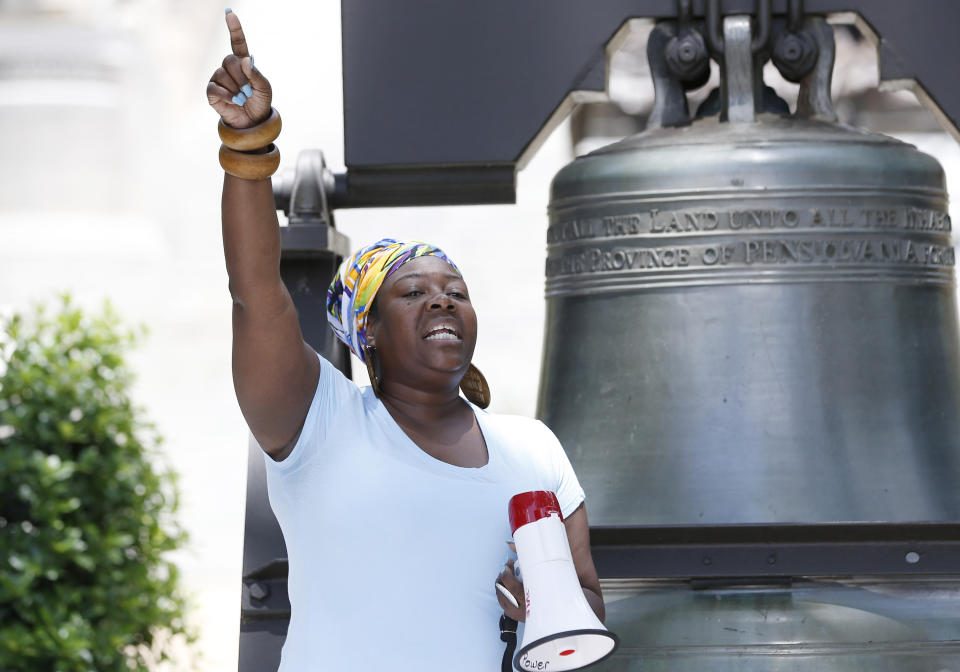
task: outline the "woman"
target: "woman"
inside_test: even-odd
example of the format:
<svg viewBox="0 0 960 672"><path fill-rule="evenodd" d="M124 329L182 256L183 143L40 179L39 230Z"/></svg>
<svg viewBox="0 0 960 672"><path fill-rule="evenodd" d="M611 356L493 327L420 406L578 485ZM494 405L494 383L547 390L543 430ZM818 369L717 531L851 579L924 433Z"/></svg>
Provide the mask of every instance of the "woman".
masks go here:
<svg viewBox="0 0 960 672"><path fill-rule="evenodd" d="M525 598L504 542L510 537L506 506L513 493L548 489L558 494L577 573L589 603L602 619L604 612L599 583L591 557L583 493L556 437L538 421L485 413L486 383L471 363L478 325L460 270L438 249L426 244L383 240L359 251L344 262L330 289L328 307L334 331L367 366L372 386L361 391L303 342L294 306L279 276L280 238L270 178L278 160L272 142L280 130L269 83L254 66L237 16L226 10L232 50L206 87L209 103L221 115L221 162L225 168L222 207L224 247L233 305L233 373L238 402L252 432L266 454L270 500L287 540L292 615L281 670L354 669L495 671L503 653L498 623L500 612L521 622L525 614L494 587L498 581L521 605Z"/></svg>

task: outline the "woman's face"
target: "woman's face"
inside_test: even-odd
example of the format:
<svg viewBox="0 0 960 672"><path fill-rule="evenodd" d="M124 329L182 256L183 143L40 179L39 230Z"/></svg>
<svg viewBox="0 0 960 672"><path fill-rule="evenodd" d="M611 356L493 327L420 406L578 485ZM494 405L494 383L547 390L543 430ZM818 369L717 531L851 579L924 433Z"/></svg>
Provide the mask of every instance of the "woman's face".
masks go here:
<svg viewBox="0 0 960 672"><path fill-rule="evenodd" d="M477 337L477 320L464 281L448 263L437 257L425 256L407 262L384 282L376 296L376 316L372 315L367 330L368 342L376 348L381 364L384 384L397 380L414 387L456 387L471 362Z"/></svg>

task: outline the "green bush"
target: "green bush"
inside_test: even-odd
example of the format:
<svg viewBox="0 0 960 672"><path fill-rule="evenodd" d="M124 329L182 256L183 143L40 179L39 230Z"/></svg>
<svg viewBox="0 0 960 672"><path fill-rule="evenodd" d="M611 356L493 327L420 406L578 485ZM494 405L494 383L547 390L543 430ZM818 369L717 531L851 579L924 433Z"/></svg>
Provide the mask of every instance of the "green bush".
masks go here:
<svg viewBox="0 0 960 672"><path fill-rule="evenodd" d="M128 397L132 378L122 356L138 339L134 332L117 327L118 319L108 304L99 315L86 315L65 296L52 314L40 306L29 314L0 319L0 560L0 671L12 672L144 670L155 661L170 660L173 641L190 638L183 622L184 601L178 590L178 571L165 555L185 542L185 534L173 518L177 502L174 473L155 465L160 438L154 427L144 421Z"/></svg>

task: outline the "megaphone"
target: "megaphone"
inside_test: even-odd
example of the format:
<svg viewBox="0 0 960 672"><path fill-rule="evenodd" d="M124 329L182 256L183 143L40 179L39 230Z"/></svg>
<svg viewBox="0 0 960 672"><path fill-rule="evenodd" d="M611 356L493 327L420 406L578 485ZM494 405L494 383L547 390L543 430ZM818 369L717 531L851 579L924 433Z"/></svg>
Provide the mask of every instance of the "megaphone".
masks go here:
<svg viewBox="0 0 960 672"><path fill-rule="evenodd" d="M588 604L577 577L558 500L552 491L533 491L515 495L509 502L509 517L524 586L526 614L523 641L513 660L514 667L522 672L538 671L557 672L580 669L604 659L613 653L619 642L618 638L604 627Z"/></svg>

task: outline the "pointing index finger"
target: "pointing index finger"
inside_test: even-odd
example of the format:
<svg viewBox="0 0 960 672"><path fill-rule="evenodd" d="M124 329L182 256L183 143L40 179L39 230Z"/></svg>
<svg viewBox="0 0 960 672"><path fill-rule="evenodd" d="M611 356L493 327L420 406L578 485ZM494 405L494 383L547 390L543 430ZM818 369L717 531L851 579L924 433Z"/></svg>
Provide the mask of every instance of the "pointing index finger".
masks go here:
<svg viewBox="0 0 960 672"><path fill-rule="evenodd" d="M241 58L249 56L249 53L244 33L239 20L235 13L231 10L227 10L225 17L230 34L232 51L237 56Z"/></svg>

